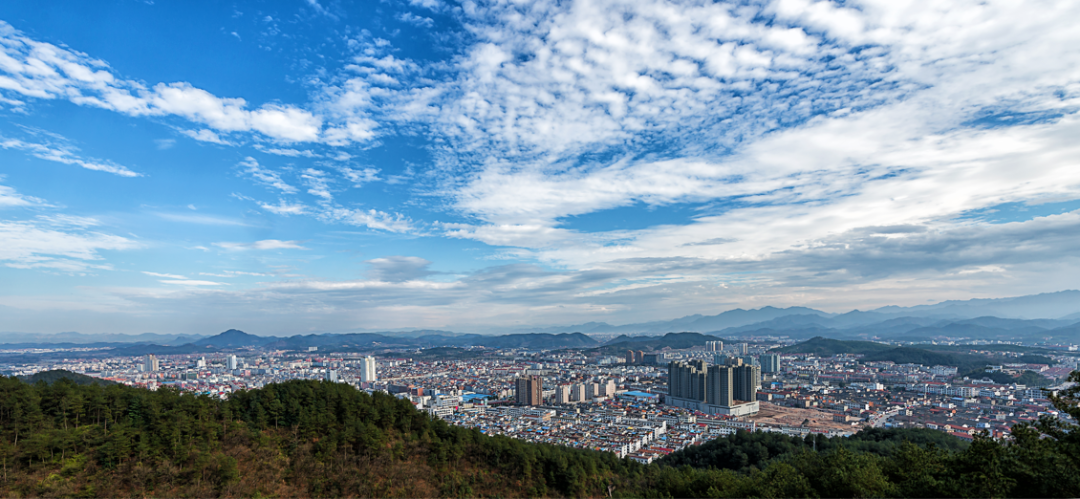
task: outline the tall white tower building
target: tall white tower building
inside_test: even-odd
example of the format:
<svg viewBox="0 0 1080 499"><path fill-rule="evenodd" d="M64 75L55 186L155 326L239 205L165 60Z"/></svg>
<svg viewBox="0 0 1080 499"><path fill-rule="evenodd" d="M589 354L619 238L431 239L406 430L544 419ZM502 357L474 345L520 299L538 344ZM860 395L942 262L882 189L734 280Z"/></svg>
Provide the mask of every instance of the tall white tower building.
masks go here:
<svg viewBox="0 0 1080 499"><path fill-rule="evenodd" d="M373 382L377 381L376 368L376 361L374 357L368 356L363 359L363 363L361 371L361 382Z"/></svg>
<svg viewBox="0 0 1080 499"><path fill-rule="evenodd" d="M144 359L144 371L149 372L159 371L159 361L154 354L147 354Z"/></svg>
<svg viewBox="0 0 1080 499"><path fill-rule="evenodd" d="M238 369L238 361L236 355L229 355L227 359L227 369L232 370Z"/></svg>

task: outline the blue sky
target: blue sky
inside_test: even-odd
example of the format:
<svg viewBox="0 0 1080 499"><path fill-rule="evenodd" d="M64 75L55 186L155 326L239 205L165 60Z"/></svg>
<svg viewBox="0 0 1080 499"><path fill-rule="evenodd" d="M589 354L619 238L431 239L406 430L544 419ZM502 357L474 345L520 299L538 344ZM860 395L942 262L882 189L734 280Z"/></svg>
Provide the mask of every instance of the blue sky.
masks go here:
<svg viewBox="0 0 1080 499"><path fill-rule="evenodd" d="M1080 6L1073 2L948 1L917 5L885 0L724 2L639 0L500 2L298 0L242 3L145 1L68 2L0 3L0 331L209 334L233 327L262 335L418 327L474 332L590 321L629 323L744 307L804 305L831 311L1046 292L1077 287L1080 228Z"/></svg>

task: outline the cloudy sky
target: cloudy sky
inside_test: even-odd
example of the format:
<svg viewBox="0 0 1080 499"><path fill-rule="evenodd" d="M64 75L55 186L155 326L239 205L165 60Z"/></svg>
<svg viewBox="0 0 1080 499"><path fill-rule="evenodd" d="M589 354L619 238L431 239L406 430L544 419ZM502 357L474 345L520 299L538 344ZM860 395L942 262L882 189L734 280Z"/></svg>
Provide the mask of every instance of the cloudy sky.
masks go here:
<svg viewBox="0 0 1080 499"><path fill-rule="evenodd" d="M1075 289L1080 277L1080 2L979 0L709 1L618 0L457 2L441 0L223 2L219 1L95 1L0 2L0 331L213 334L231 327L262 335L410 327L460 330L598 321L620 324L747 307L801 305L834 311Z"/></svg>

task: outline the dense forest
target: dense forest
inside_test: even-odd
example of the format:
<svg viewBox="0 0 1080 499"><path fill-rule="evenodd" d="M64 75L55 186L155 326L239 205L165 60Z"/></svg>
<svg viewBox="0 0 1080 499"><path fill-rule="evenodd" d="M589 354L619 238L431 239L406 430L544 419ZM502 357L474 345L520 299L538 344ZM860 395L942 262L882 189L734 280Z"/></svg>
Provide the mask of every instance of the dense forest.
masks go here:
<svg viewBox="0 0 1080 499"><path fill-rule="evenodd" d="M32 384L41 381L47 384L51 384L61 379L66 379L77 385L87 385L91 384L106 385L116 384L116 382L104 379L97 378L64 370L50 370L37 373L30 376L19 376L18 378L23 381Z"/></svg>
<svg viewBox="0 0 1080 499"><path fill-rule="evenodd" d="M529 443L449 425L416 410L409 402L381 393L370 395L343 384L296 380L235 394L225 401L164 388L153 391L118 385L78 385L65 378L31 384L12 378L0 378L0 495L11 497L483 497L1006 497L1080 497L1080 435L1075 426L1046 418L1034 425L1015 427L1013 440L999 443L984 436L967 445L942 434L916 430L866 430L849 439L802 439L762 433L740 433L673 454L648 467L604 453ZM1078 418L1077 387L1053 400L1058 407Z"/></svg>

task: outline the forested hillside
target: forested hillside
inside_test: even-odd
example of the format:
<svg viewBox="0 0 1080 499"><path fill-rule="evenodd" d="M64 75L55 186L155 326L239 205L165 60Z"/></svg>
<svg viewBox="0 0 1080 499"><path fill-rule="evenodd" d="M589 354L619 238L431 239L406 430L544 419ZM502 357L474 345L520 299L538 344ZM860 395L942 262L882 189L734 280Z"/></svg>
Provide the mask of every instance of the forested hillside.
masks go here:
<svg viewBox="0 0 1080 499"><path fill-rule="evenodd" d="M1015 441L1007 445L981 438L965 448L937 433L871 430L847 441L807 440L763 434L740 434L672 455L647 467L608 454L528 443L448 425L414 409L408 402L383 394L369 395L339 383L293 381L235 394L226 402L164 388L153 391L122 386L76 385L63 378L51 383L26 384L14 378L0 378L0 455L3 461L0 495L28 497L437 497L749 497L976 496L1075 497L1080 495L1080 435L1063 424L1043 421L1038 428L1017 428ZM1074 398L1058 400L1059 405L1076 413Z"/></svg>
<svg viewBox="0 0 1080 499"><path fill-rule="evenodd" d="M50 370L36 373L30 376L21 376L18 378L27 383L32 383L43 382L47 384L51 384L61 379L66 379L77 385L85 385L92 384L105 385L116 384L116 382L108 380L93 377L64 370Z"/></svg>

